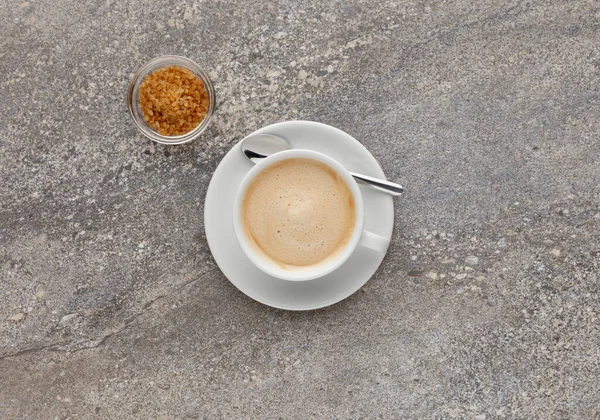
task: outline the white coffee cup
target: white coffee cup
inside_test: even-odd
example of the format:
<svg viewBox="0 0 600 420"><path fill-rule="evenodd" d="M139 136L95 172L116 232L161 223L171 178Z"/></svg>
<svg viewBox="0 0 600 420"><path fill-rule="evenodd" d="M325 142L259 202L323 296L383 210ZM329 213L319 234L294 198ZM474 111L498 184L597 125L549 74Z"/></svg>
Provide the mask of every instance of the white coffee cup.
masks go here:
<svg viewBox="0 0 600 420"><path fill-rule="evenodd" d="M385 253L390 242L386 239L373 233L364 230L364 208L362 196L359 188L351 175L340 163L326 155L318 152L302 149L291 149L274 154L266 158L253 167L245 176L237 192L234 202L233 221L236 237L242 249L251 262L264 272L276 278L291 281L303 281L315 279L326 275L340 267L353 253L359 245L369 248L381 253ZM251 183L264 169L277 162L292 158L307 158L323 163L337 173L346 183L353 196L355 207L355 223L351 237L346 246L332 257L322 262L309 266L286 269L278 265L257 251L246 235L242 219L242 203L248 187Z"/></svg>

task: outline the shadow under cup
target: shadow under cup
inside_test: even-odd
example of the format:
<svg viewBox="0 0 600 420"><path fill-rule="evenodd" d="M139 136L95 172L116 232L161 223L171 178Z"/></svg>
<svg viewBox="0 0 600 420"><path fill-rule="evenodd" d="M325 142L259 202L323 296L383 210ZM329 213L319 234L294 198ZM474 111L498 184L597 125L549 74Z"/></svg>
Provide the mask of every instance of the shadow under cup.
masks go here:
<svg viewBox="0 0 600 420"><path fill-rule="evenodd" d="M363 235L364 217L364 209L362 197L358 186L350 174L340 163L324 154L309 150L293 149L274 154L261 161L246 174L237 192L234 203L233 221L236 237L243 251L253 264L263 271L271 276L282 280L293 281L304 281L318 278L330 273L342 265L352 254L360 242ZM322 261L312 265L286 268L272 260L257 249L257 245L247 235L243 218L243 203L248 188L254 179L268 167L282 161L295 158L302 159L310 159L325 165L337 174L346 184L353 197L355 206L355 222L350 238L344 247ZM388 242L382 239L386 246Z"/></svg>

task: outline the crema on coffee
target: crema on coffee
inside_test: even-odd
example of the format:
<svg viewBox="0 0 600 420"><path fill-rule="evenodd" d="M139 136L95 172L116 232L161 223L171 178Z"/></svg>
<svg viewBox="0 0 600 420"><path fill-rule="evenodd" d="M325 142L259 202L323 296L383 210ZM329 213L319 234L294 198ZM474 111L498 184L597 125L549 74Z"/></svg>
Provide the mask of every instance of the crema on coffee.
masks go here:
<svg viewBox="0 0 600 420"><path fill-rule="evenodd" d="M354 198L346 182L330 167L318 161L307 158L291 158L274 163L267 167L256 176L247 188L243 200L241 215L245 233L252 245L273 262L285 268L303 267L318 264L335 255L345 247L352 235L356 219Z"/></svg>

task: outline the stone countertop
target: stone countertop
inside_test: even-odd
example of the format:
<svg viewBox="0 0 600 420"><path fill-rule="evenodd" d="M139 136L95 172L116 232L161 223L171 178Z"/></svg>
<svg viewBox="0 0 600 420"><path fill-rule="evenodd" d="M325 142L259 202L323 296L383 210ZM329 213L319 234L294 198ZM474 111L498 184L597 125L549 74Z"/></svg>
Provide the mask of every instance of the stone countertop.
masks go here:
<svg viewBox="0 0 600 420"><path fill-rule="evenodd" d="M596 418L600 413L600 6L589 1L362 1L200 2L31 0L0 3L0 322L0 415L1 419L238 418ZM272 309L252 301L232 286L216 267L204 237L203 204L208 182L221 157L245 134L270 123L294 119L316 120L341 128L361 141L379 161L388 177L405 185L407 193L395 202L395 228L389 253L377 273L359 292L337 305L313 312L295 313ZM162 147L144 138L131 123L124 99L133 72L149 59L162 54L180 54L202 64L214 81L219 103L213 123L200 139L184 146Z"/></svg>

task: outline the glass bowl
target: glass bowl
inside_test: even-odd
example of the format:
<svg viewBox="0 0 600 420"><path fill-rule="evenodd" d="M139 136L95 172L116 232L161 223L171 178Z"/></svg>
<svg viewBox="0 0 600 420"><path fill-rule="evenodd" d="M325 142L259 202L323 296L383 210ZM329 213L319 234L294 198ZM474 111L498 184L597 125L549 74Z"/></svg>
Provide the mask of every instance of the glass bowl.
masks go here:
<svg viewBox="0 0 600 420"><path fill-rule="evenodd" d="M184 57L168 55L170 56L161 56L153 59L140 68L135 74L129 85L128 94L128 105L129 111L134 122L137 127L145 136L158 143L172 145L176 145L186 143L195 139L206 129L212 119L214 112L216 100L214 88L207 74L194 62ZM209 99L209 104L204 118L196 128L189 132L182 135L172 136L166 136L162 135L150 128L144 119L143 115L139 102L139 87L147 75L160 68L166 67L174 65L186 68L193 72L196 76L202 80Z"/></svg>

